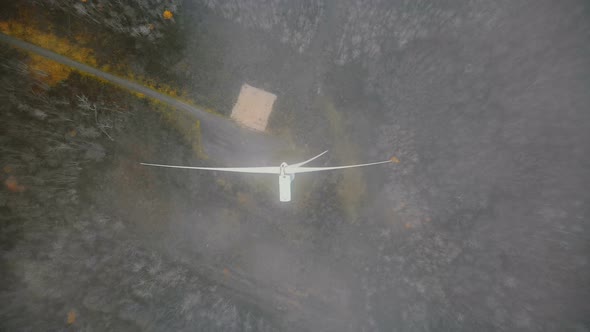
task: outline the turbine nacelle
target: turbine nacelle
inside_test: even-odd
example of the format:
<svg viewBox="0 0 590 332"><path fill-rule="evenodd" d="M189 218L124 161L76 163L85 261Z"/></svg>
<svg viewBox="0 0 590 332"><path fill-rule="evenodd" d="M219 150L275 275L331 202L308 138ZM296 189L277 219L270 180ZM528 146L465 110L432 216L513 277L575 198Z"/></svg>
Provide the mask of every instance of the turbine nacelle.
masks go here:
<svg viewBox="0 0 590 332"><path fill-rule="evenodd" d="M286 173L286 169L288 166L289 165L285 162L282 162L279 167L280 167L280 173L281 175L285 175Z"/></svg>

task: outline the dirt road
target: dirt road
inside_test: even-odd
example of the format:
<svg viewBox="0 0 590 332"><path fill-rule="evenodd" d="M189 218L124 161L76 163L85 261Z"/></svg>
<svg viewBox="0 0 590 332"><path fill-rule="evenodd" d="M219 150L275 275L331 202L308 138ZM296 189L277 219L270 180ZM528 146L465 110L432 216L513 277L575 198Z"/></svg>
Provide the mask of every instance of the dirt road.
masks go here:
<svg viewBox="0 0 590 332"><path fill-rule="evenodd" d="M158 92L152 89L132 81L125 79L78 62L56 53L10 36L0 33L0 42L37 54L82 72L90 74L134 92L138 92L147 96L165 103L175 108L181 112L185 112L193 116L201 122L202 140L203 149L206 155L217 163L241 165L251 165L269 163L277 163L276 157L279 151L284 151L286 144L276 137L252 131L241 127L231 120L214 114L209 113L176 99Z"/></svg>

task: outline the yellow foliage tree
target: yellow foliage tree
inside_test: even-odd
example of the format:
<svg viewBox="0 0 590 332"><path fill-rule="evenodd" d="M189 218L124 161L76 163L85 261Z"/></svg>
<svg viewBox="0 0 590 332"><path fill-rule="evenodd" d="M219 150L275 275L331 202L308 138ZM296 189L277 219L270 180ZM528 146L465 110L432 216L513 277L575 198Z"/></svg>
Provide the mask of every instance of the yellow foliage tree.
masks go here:
<svg viewBox="0 0 590 332"><path fill-rule="evenodd" d="M67 79L72 70L68 67L38 55L31 55L29 59L29 66L33 69L32 73L36 78L50 86L53 86L63 80Z"/></svg>
<svg viewBox="0 0 590 332"><path fill-rule="evenodd" d="M92 49L80 46L66 38L61 38L51 33L42 30L33 26L25 21L15 20L8 21L0 21L0 31L4 33L32 43L96 68L100 68L97 60ZM114 74L123 76L131 80L138 82L151 88L159 92L176 98L186 103L196 107L200 107L205 110L212 113L216 113L214 110L197 105L188 96L186 89L180 89L161 83L157 83L152 79L138 76L131 72L126 68L124 63L107 65L103 65L101 69ZM32 67L49 75L39 77L47 84L52 85L66 78L69 74L70 70L58 64L53 64L48 60L44 60L39 57L33 57L31 64ZM83 44L93 36L81 33L75 36L74 39L77 43ZM170 19L174 16L171 11L167 10L163 12L164 19ZM136 93L136 95L146 97L141 94Z"/></svg>
<svg viewBox="0 0 590 332"><path fill-rule="evenodd" d="M76 312L74 310L70 310L67 315L67 324L70 325L75 323L76 321Z"/></svg>

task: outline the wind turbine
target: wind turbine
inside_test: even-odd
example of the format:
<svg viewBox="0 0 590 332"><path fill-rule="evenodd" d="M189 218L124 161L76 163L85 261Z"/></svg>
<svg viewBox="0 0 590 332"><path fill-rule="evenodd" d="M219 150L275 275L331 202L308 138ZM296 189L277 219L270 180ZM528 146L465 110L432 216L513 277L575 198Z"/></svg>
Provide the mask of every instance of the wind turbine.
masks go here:
<svg viewBox="0 0 590 332"><path fill-rule="evenodd" d="M283 161L278 167L231 167L227 168L180 166L172 165L155 164L147 163L141 163L141 165L159 167L202 170L245 173L264 174L275 174L279 176L279 180L280 202L287 202L291 201L291 185L297 173L304 173L352 168L376 165L385 163L400 162L394 157L389 160L363 164L329 167L304 167L302 166L329 152L325 151L320 154L308 160L290 165Z"/></svg>

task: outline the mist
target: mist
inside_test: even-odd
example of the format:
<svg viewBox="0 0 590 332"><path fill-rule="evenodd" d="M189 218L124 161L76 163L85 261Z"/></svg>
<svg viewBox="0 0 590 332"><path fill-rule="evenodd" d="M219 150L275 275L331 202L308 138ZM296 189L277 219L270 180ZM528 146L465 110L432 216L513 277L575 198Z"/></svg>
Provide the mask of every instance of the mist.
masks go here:
<svg viewBox="0 0 590 332"><path fill-rule="evenodd" d="M23 1L0 5L0 181L0 330L37 331L589 331L590 293L589 239L590 183L590 3L582 0L552 1L255 1L210 0L204 1ZM292 202L280 203L277 176L146 167L139 163L213 167L266 166L302 162L326 150L330 151L309 165L334 166L395 159L395 163L341 171L298 174L292 186ZM230 118L244 83L276 95L265 132L252 131Z"/></svg>

